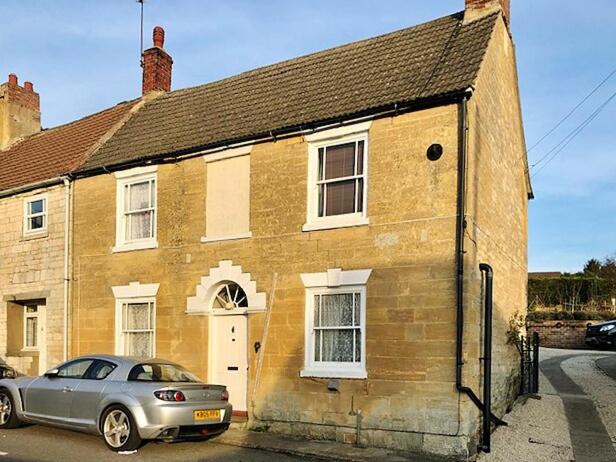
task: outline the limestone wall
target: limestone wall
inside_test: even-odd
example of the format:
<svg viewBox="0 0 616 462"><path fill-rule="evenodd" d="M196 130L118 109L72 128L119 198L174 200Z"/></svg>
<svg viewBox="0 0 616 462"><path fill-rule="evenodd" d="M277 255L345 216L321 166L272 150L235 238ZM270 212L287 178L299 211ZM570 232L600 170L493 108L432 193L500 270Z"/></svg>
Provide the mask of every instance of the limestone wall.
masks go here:
<svg viewBox="0 0 616 462"><path fill-rule="evenodd" d="M0 341L0 356L16 367L22 372L39 374L38 359L32 360L33 356L38 357L39 353L14 351L16 343L9 348L7 314L11 304L32 300L45 300L46 333L44 337L46 344L45 351L46 355L42 355L41 370L50 368L63 360L63 294L65 197L63 185L31 192L26 194L12 196L0 199ZM30 237L24 237L23 228L24 200L35 194L46 194L48 207L48 221L47 232ZM18 332L19 342L23 336ZM11 355L7 357L10 348Z"/></svg>

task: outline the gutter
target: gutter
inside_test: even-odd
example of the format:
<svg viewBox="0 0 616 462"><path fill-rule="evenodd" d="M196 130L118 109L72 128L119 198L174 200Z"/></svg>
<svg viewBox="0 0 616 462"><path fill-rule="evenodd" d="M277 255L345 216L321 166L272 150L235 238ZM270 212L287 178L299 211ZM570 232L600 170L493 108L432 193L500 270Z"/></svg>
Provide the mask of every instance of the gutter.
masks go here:
<svg viewBox="0 0 616 462"><path fill-rule="evenodd" d="M78 177L92 176L144 165L168 163L172 163L182 160L223 151L228 149L268 142L309 134L333 128L357 123L363 121L395 116L405 113L427 108L457 103L468 90L461 90L437 96L411 101L393 103L368 110L307 124L302 124L255 134L241 138L231 139L222 142L206 144L161 154L152 154L122 162L106 164L101 166L83 169L73 172L73 176Z"/></svg>
<svg viewBox="0 0 616 462"><path fill-rule="evenodd" d="M491 412L488 401L488 407L483 403L471 388L463 384L462 375L464 363L463 358L464 312L464 234L467 226L466 215L466 186L467 164L467 136L468 128L467 105L471 93L466 93L459 103L459 148L458 171L457 201L456 236L456 375L456 388L458 392L466 394L471 400L482 412L484 425L486 420L492 421L497 425L507 425L507 423L500 419ZM484 333L484 341L488 333L487 326L483 326L487 329ZM484 366L484 384L486 379L486 371ZM491 326L489 332L491 341ZM484 450L484 444L479 449Z"/></svg>
<svg viewBox="0 0 616 462"><path fill-rule="evenodd" d="M45 180L16 187L0 191L0 198L2 198L30 191L35 189L47 187L57 185L63 183L66 176L61 176Z"/></svg>

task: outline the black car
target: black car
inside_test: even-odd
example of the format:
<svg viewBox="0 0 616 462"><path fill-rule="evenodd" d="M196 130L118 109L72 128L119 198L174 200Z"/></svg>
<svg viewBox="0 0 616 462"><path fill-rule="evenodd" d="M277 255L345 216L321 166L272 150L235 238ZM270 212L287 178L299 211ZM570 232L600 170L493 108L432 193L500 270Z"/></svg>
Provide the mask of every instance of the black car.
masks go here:
<svg viewBox="0 0 616 462"><path fill-rule="evenodd" d="M616 347L616 319L588 326L587 328L585 340L586 345L593 347Z"/></svg>

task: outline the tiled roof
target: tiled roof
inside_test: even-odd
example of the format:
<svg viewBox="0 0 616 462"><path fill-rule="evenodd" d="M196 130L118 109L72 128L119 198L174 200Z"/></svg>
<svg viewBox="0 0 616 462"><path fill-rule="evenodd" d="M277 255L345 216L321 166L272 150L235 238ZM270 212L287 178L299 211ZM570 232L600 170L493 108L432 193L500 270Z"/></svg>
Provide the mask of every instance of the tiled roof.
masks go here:
<svg viewBox="0 0 616 462"><path fill-rule="evenodd" d="M85 160L87 155L109 131L122 121L123 117L127 115L137 101L123 103L71 123L46 130L28 137L5 150L0 152L0 191L41 181L54 178L72 171L79 167Z"/></svg>
<svg viewBox="0 0 616 462"><path fill-rule="evenodd" d="M127 162L215 146L265 135L272 131L312 125L329 120L361 114L397 103L410 103L462 91L474 83L494 26L498 12L464 24L462 12L406 29L272 65L209 84L171 92L146 103L104 146L90 157L81 169L86 170Z"/></svg>

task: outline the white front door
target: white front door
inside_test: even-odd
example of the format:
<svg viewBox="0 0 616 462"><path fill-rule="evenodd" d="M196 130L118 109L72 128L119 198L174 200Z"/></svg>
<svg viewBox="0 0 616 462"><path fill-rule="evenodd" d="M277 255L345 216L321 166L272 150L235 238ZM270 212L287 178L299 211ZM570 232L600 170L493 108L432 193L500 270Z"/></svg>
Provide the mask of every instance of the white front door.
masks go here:
<svg viewBox="0 0 616 462"><path fill-rule="evenodd" d="M247 354L247 315L220 315L211 317L212 321L210 335L211 360L210 381L217 384L226 385L229 395L229 399L234 411L247 411L247 375L248 371Z"/></svg>

